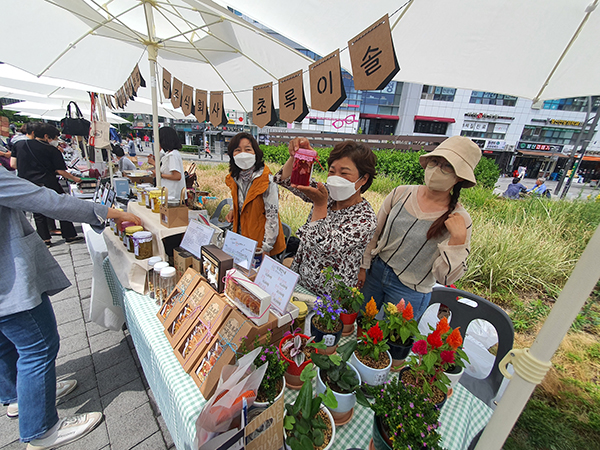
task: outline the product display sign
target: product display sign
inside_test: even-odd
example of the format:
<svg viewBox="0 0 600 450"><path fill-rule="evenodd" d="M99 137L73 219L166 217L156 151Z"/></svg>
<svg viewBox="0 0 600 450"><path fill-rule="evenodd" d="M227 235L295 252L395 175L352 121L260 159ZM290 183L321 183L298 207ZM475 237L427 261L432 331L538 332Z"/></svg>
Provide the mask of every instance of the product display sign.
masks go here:
<svg viewBox="0 0 600 450"><path fill-rule="evenodd" d="M171 76L170 72L163 68L162 89L163 95L165 99L170 99L171 97Z"/></svg>
<svg viewBox="0 0 600 450"><path fill-rule="evenodd" d="M182 98L181 105L182 111L185 116L192 114L193 109L194 105L193 96L193 88L190 86L184 84L182 91Z"/></svg>
<svg viewBox="0 0 600 450"><path fill-rule="evenodd" d="M271 295L271 308L275 309L281 316L286 313L287 307L295 288L299 275L290 269L277 262L268 256L265 256L259 270L254 282L267 293Z"/></svg>
<svg viewBox="0 0 600 450"><path fill-rule="evenodd" d="M273 106L272 85L272 81L264 84L253 87L253 123L261 128L268 126L274 125L277 120L277 116Z"/></svg>
<svg viewBox="0 0 600 450"><path fill-rule="evenodd" d="M181 102L182 90L183 86L181 81L174 77L172 83L171 102L173 107L177 109L181 107Z"/></svg>
<svg viewBox="0 0 600 450"><path fill-rule="evenodd" d="M342 80L339 53L339 48L335 51L309 66L309 75L311 91L311 108L321 111L336 111L346 98L346 94Z"/></svg>
<svg viewBox="0 0 600 450"><path fill-rule="evenodd" d="M207 106L207 91L198 89L196 89L195 104L195 108L194 114L199 123L205 122L209 120L209 116Z"/></svg>
<svg viewBox="0 0 600 450"><path fill-rule="evenodd" d="M189 221L189 223L180 246L192 254L197 258L201 258L201 247L204 246L209 245L214 234L215 230L212 228L203 224L195 220Z"/></svg>
<svg viewBox="0 0 600 450"><path fill-rule="evenodd" d="M219 126L227 124L228 119L227 118L224 110L223 97L223 91L210 91L210 120L211 124L215 126Z"/></svg>
<svg viewBox="0 0 600 450"><path fill-rule="evenodd" d="M233 257L234 263L245 269L250 269L257 245L257 242L253 240L231 231L228 231L225 237L222 251Z"/></svg>
<svg viewBox="0 0 600 450"><path fill-rule="evenodd" d="M387 14L348 42L348 46L352 65L354 84L356 90L379 90L384 88L400 70L395 52L391 34L388 15Z"/></svg>
<svg viewBox="0 0 600 450"><path fill-rule="evenodd" d="M288 123L296 122L300 122L305 118L309 111L306 101L303 86L303 72L300 70L280 79L279 80L279 111L280 119Z"/></svg>

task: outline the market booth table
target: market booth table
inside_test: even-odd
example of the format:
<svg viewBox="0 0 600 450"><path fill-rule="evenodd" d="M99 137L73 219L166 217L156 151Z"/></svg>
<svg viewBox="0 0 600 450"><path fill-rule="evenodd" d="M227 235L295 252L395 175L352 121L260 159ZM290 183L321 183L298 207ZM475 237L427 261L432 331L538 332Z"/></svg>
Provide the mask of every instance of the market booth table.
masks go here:
<svg viewBox="0 0 600 450"><path fill-rule="evenodd" d="M129 289L123 288L116 275L110 260L106 258L103 265L107 281L115 303L123 306L127 324L148 382L178 450L195 449L194 443L196 435L196 420L206 402L193 380L183 369L176 357L164 331L164 327L156 316L158 309L153 299ZM442 409L440 418L441 424L442 446L449 450L466 449L472 439L485 425L491 416L493 411L459 384ZM336 428L336 441L331 449L338 450L345 450L349 448L358 448L367 449L372 435L373 415L371 410L358 405L354 409L354 416L348 424ZM285 394L285 402L293 402L298 392L286 389Z"/></svg>

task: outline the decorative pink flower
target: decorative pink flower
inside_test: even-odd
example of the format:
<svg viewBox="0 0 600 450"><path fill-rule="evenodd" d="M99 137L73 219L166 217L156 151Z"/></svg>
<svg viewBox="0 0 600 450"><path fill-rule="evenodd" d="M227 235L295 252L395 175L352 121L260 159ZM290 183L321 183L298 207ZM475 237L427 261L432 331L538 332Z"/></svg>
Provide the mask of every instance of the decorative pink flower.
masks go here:
<svg viewBox="0 0 600 450"><path fill-rule="evenodd" d="M449 364L454 364L455 360L455 352L450 350L445 350L447 351L442 351L440 355L443 362Z"/></svg>
<svg viewBox="0 0 600 450"><path fill-rule="evenodd" d="M403 299L401 299L399 303L396 306L398 313L402 314L404 312L405 306L405 300Z"/></svg>
<svg viewBox="0 0 600 450"><path fill-rule="evenodd" d="M424 340L419 340L413 344L412 351L417 354L422 355L426 355L427 353L427 342Z"/></svg>

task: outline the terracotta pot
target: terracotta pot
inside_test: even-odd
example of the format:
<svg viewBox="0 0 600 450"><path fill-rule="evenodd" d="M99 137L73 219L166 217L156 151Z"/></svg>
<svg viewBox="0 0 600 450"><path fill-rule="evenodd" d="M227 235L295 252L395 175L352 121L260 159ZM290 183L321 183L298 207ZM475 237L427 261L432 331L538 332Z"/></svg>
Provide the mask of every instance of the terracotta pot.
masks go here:
<svg viewBox="0 0 600 450"><path fill-rule="evenodd" d="M310 359L305 360L301 366L297 366L296 363L285 356L282 351L283 344L287 341L295 337L297 335L290 335L283 338L280 342L279 346L279 350L281 357L289 364L284 375L286 382L286 384L290 389L299 390L303 383L300 379L300 375L305 366L313 361ZM301 334L298 335L307 340L309 339L309 336Z"/></svg>
<svg viewBox="0 0 600 450"><path fill-rule="evenodd" d="M323 341L328 348L327 350L319 353L330 354L334 352L342 336L343 327L340 327L340 330L336 334L324 332L318 329L314 322L314 316L310 323L311 329L311 335L315 337L315 342L319 342ZM333 349L329 348L333 347Z"/></svg>
<svg viewBox="0 0 600 450"><path fill-rule="evenodd" d="M358 313L347 314L342 312L340 317L342 321L343 325L342 336L347 336L351 335L354 331L354 324L356 320Z"/></svg>

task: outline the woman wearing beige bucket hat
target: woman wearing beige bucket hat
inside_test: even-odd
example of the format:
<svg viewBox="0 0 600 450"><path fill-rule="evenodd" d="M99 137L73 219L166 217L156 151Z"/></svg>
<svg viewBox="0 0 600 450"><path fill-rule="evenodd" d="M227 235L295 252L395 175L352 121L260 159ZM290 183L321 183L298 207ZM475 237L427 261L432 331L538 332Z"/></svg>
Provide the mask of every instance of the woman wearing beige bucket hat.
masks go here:
<svg viewBox="0 0 600 450"><path fill-rule="evenodd" d="M425 185L399 186L386 197L377 216L378 225L374 236L365 251L358 278L358 287L362 289L366 301L373 297L379 308L389 302L396 304L402 299L411 303L417 321L427 308L435 282L448 285L459 279L466 271L466 262L469 252L472 222L468 213L458 202L461 189L476 186L474 170L481 157L481 149L467 137L455 136L447 139L429 154L420 157L420 164L425 170Z"/></svg>

